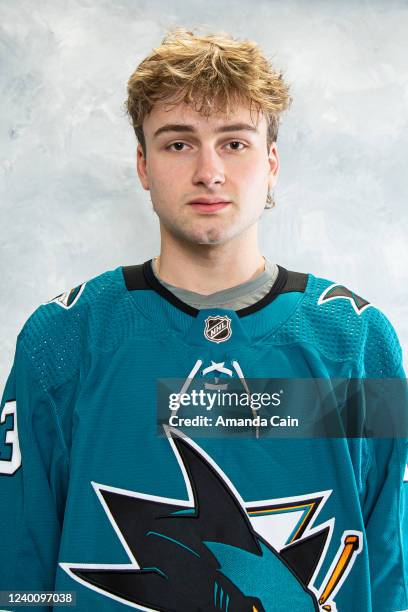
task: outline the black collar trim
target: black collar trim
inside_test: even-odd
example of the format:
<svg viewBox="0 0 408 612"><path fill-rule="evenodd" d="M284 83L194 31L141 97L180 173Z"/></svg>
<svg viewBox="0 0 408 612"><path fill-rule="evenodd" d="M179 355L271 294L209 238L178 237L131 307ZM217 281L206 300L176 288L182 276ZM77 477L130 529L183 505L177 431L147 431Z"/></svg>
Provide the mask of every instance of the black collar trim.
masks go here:
<svg viewBox="0 0 408 612"><path fill-rule="evenodd" d="M193 307L181 300L159 282L152 269L152 258L142 264L127 266L122 266L123 274L128 291L152 289L177 308L189 315L195 317L199 314L200 310ZM263 308L274 300L279 294L293 291L304 292L307 284L308 274L290 271L278 264L278 275L270 291L259 301L249 306L236 311L237 316L243 317L253 313Z"/></svg>

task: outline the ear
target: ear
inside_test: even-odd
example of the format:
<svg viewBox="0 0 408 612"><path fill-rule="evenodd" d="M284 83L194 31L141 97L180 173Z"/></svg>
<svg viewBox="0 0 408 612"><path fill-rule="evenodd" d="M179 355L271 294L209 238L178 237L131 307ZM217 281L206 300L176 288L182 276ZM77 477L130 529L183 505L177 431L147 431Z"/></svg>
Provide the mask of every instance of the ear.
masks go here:
<svg viewBox="0 0 408 612"><path fill-rule="evenodd" d="M136 155L137 153L136 166L138 175L143 188L146 190L149 190L149 186L146 168L147 163L143 153L142 145L139 143L137 147Z"/></svg>
<svg viewBox="0 0 408 612"><path fill-rule="evenodd" d="M271 191L276 183L278 178L279 170L279 156L276 141L271 143L270 149L268 155L269 170L268 185Z"/></svg>

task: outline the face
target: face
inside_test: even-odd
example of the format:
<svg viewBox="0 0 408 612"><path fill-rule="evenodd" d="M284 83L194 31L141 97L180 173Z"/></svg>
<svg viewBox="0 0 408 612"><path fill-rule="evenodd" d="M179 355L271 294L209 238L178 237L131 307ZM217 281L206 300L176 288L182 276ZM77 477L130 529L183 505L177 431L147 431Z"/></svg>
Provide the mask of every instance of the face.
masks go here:
<svg viewBox="0 0 408 612"><path fill-rule="evenodd" d="M159 218L163 233L194 244L223 244L246 231L257 222L264 208L268 189L272 189L277 180L279 163L276 143L272 144L268 155L267 146L267 123L264 115L252 112L245 106L234 107L234 114L213 114L205 118L187 104L180 103L175 106L165 108L163 104L155 105L143 124L147 152L145 160L140 143L137 150L137 169L143 188L150 191L153 207Z"/></svg>

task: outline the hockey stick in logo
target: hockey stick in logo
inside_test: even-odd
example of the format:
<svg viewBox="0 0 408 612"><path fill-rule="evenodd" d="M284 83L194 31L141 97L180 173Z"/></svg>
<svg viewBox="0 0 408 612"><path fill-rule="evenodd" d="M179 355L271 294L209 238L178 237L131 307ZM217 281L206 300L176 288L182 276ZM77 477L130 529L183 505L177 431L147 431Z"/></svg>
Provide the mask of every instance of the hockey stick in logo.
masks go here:
<svg viewBox="0 0 408 612"><path fill-rule="evenodd" d="M347 534L344 538L343 545L343 549L337 560L325 587L322 594L319 599L319 603L323 608L324 610L331 611L331 605L323 605L336 588L338 589L342 581L350 570L355 558L361 549L361 542L358 534Z"/></svg>

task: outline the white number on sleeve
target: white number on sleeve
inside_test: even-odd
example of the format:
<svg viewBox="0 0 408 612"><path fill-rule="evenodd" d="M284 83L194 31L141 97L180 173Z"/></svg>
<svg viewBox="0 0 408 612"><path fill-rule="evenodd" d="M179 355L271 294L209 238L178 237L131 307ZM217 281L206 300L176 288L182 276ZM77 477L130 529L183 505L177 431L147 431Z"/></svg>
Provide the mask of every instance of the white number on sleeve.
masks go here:
<svg viewBox="0 0 408 612"><path fill-rule="evenodd" d="M6 431L5 444L11 444L11 458L7 460L0 459L0 474L12 475L21 466L21 454L18 436L17 419L17 413L16 400L6 402L0 416L0 425L4 424L8 415L13 415L13 428Z"/></svg>

